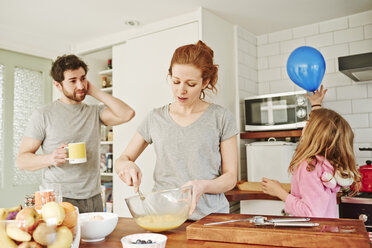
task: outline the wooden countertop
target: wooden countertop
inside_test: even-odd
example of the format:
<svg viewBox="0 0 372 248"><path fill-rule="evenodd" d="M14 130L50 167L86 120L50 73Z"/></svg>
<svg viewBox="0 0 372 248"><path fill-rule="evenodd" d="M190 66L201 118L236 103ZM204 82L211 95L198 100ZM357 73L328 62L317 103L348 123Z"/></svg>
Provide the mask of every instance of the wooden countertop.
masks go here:
<svg viewBox="0 0 372 248"><path fill-rule="evenodd" d="M279 198L271 196L262 192L263 191L255 191L241 190L238 188L233 188L235 189L225 192L225 195L228 201L232 201L251 200L280 200Z"/></svg>
<svg viewBox="0 0 372 248"><path fill-rule="evenodd" d="M274 246L256 245L252 245L232 243L219 242L199 240L191 240L187 239L186 227L195 222L187 221L182 225L178 228L173 230L162 232L162 234L166 235L168 238L166 245L167 248L196 248L205 247L212 248L210 247L219 248L225 247L238 248L249 247L253 248L272 247ZM133 219L129 218L119 218L117 226L113 232L102 241L98 242L94 242L88 243L81 241L80 248L92 248L96 247L101 248L122 248L121 242L121 238L127 235L146 232L135 223ZM361 221L357 220L350 220L350 222L354 221L355 223ZM328 244L332 247L332 241L330 240ZM336 220L330 220L336 223L339 220L335 219ZM366 247L364 246L353 246L356 247Z"/></svg>

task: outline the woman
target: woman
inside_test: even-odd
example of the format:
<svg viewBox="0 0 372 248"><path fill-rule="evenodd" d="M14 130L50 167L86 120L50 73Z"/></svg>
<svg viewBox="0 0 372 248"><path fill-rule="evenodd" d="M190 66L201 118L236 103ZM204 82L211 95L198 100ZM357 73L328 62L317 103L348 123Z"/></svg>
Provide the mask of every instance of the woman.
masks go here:
<svg viewBox="0 0 372 248"><path fill-rule="evenodd" d="M130 186L134 186L134 191L137 192L141 182L142 172L134 162L149 144L154 144L156 156L156 162L154 174L155 185L153 190L155 191L191 185L193 189L193 197L190 212L190 219L197 220L213 212L224 213L229 213L229 204L223 193L231 189L236 185L238 157L236 136L238 132L235 120L231 112L221 106L204 101L205 91L216 92L217 74L218 68L213 62L213 51L201 41L197 43L183 46L176 49L173 55L169 69L174 100L173 102L150 112L140 126L125 150L114 165L115 170L121 179Z"/></svg>

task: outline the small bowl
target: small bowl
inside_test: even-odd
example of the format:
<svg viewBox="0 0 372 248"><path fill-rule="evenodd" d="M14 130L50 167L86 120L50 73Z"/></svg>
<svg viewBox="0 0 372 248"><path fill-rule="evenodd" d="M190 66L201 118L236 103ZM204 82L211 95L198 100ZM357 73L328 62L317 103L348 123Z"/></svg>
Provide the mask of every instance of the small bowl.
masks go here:
<svg viewBox="0 0 372 248"><path fill-rule="evenodd" d="M161 234L153 233L140 233L138 234L134 234L126 236L121 239L121 241L123 248L140 248L138 247L145 248L164 248L166 244L167 238L167 236ZM138 240L144 240L146 241L151 240L152 242L153 243L139 244L134 243Z"/></svg>
<svg viewBox="0 0 372 248"><path fill-rule="evenodd" d="M142 198L138 195L125 199L128 207L136 223L144 229L153 232L160 232L176 228L183 224L188 219L192 198L192 186L186 186L178 188L144 194Z"/></svg>
<svg viewBox="0 0 372 248"><path fill-rule="evenodd" d="M80 225L81 233L80 233L82 241L87 242L95 242L104 240L106 236L112 233L116 226L118 221L118 215L113 213L101 212L93 212L87 213L79 214L79 221Z"/></svg>

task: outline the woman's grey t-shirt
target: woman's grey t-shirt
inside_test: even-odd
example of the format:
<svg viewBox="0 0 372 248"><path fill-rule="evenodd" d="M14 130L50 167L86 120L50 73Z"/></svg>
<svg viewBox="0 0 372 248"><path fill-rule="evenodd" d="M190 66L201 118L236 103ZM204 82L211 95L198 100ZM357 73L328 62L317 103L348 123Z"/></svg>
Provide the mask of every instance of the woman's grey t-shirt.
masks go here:
<svg viewBox="0 0 372 248"><path fill-rule="evenodd" d="M149 144L153 143L156 155L156 163L154 173L154 191L176 188L191 180L211 180L220 176L222 172L221 163L220 143L230 138L238 133L236 122L234 117L230 111L218 105L212 103L202 115L195 121L191 124L185 127L180 126L170 117L168 109L169 105L154 109L147 115L146 119L142 122L137 131L145 140ZM190 219L199 219L211 213L229 213L229 205L225 196L222 192L221 194L205 194L201 196L197 205L196 209Z"/></svg>
<svg viewBox="0 0 372 248"><path fill-rule="evenodd" d="M106 106L102 105L88 105L84 103L76 104L66 104L57 100L35 111L32 116L26 129L24 136L42 141L41 148L43 154L50 154L57 148L63 144L82 142L86 142L87 163L71 164L67 161L62 166L50 166L44 169L42 179L43 183L60 183L62 187L62 193L63 197L75 199L86 199L98 194L101 192L100 183L99 156L100 134L100 127L102 123L99 116Z"/></svg>

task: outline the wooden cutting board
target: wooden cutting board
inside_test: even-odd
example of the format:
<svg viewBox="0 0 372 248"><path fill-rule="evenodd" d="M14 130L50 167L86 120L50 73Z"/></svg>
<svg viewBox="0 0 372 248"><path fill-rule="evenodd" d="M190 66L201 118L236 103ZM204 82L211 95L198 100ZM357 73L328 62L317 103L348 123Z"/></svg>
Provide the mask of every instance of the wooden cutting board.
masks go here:
<svg viewBox="0 0 372 248"><path fill-rule="evenodd" d="M237 183L237 187L241 190L249 191L253 191L262 192L262 187L260 182L254 182L240 181ZM281 183L281 185L288 191L286 192L290 192L291 186L291 184L287 183Z"/></svg>
<svg viewBox="0 0 372 248"><path fill-rule="evenodd" d="M294 247L329 248L329 247L346 248L370 248L368 234L362 221L353 219L337 219L311 218L311 222L316 222L320 225L316 227L285 227L263 226L256 226L252 223L244 222L227 223L223 224L208 226L204 226L204 224L214 222L253 217L255 215L229 214L221 214L213 213L186 227L187 239L201 240L222 242L277 246ZM267 216L268 219L273 218L289 218L281 216Z"/></svg>

